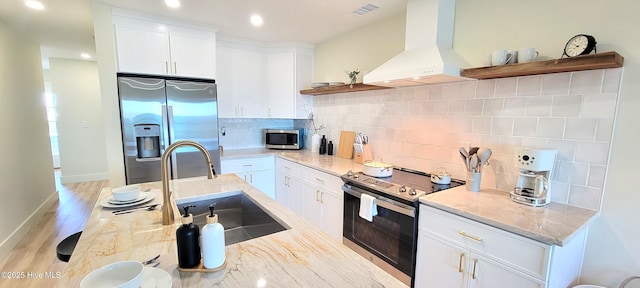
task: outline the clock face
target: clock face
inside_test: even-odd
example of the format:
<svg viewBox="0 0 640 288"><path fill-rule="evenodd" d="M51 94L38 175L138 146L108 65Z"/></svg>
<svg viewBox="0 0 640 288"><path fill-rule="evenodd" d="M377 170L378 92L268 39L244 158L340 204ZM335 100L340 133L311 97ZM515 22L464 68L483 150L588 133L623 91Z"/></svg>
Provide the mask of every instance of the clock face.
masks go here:
<svg viewBox="0 0 640 288"><path fill-rule="evenodd" d="M584 35L576 35L576 36L569 40L565 48L565 53L570 57L572 57L580 55L586 50L589 44L589 39Z"/></svg>

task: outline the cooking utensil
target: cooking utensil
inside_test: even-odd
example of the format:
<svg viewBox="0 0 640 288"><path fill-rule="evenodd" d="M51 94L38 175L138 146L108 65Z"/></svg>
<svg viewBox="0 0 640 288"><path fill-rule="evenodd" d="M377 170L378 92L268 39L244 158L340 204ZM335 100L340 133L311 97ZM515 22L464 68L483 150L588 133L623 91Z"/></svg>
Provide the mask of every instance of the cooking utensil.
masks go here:
<svg viewBox="0 0 640 288"><path fill-rule="evenodd" d="M474 173L478 172L478 169L479 159L475 153L474 155L470 156L470 165L471 171L469 172L474 172Z"/></svg>
<svg viewBox="0 0 640 288"><path fill-rule="evenodd" d="M431 182L438 184L450 184L451 182L451 174L447 172L445 168L441 167L436 170L436 171L431 173Z"/></svg>
<svg viewBox="0 0 640 288"><path fill-rule="evenodd" d="M492 152L490 148L485 148L487 149L480 149L477 154L479 155L480 164L479 171L477 172L482 172L484 166L488 165L488 161L492 154Z"/></svg>
<svg viewBox="0 0 640 288"><path fill-rule="evenodd" d="M460 156L462 159L464 163L467 170L468 171L469 171L469 167L466 156L461 152L460 151Z"/></svg>
<svg viewBox="0 0 640 288"><path fill-rule="evenodd" d="M471 147L469 150L469 156L475 155L479 149L479 147Z"/></svg>
<svg viewBox="0 0 640 288"><path fill-rule="evenodd" d="M112 211L112 213L117 214L131 211L135 210L144 209L148 209L152 207L153 207L151 210L155 209L159 204L150 204L152 205L147 205L143 206L128 208L129 209L124 209Z"/></svg>
<svg viewBox="0 0 640 288"><path fill-rule="evenodd" d="M393 165L388 164L380 162L367 162L363 164L363 173L370 176L375 177L381 178L382 177L388 177L392 175L393 169Z"/></svg>

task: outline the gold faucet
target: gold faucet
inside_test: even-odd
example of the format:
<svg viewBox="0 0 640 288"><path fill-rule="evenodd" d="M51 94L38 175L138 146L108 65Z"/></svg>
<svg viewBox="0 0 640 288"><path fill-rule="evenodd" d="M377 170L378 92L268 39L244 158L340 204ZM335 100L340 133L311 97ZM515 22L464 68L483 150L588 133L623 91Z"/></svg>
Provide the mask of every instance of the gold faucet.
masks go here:
<svg viewBox="0 0 640 288"><path fill-rule="evenodd" d="M170 145L164 152L161 159L161 172L163 200L162 213L162 221L163 225L170 225L174 223L174 216L170 198L171 194L169 183L171 179L169 175L168 164L168 160L173 152L178 148L182 146L191 146L197 148L204 156L208 166L208 179L213 179L216 175L211 159L211 157L207 150L204 146L197 142L189 140L180 140Z"/></svg>

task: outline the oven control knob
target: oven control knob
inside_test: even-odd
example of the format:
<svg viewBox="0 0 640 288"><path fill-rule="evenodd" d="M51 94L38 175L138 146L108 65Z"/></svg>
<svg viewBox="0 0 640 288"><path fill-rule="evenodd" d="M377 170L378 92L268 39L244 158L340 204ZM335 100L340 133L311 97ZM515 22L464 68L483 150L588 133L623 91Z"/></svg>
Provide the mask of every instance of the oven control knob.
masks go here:
<svg viewBox="0 0 640 288"><path fill-rule="evenodd" d="M403 185L399 188L399 192L401 193L405 193L407 191L405 185Z"/></svg>
<svg viewBox="0 0 640 288"><path fill-rule="evenodd" d="M416 188L411 188L409 192L410 195L416 195L417 193L415 189Z"/></svg>

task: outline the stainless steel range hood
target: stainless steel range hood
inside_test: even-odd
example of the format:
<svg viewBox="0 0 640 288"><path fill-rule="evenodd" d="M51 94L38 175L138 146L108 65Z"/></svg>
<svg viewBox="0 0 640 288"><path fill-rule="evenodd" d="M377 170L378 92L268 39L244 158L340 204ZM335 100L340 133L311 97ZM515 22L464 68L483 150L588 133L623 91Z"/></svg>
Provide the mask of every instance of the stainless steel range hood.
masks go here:
<svg viewBox="0 0 640 288"><path fill-rule="evenodd" d="M410 0L407 5L405 51L386 62L363 77L363 83L368 84L391 87L398 87L462 81L473 79L460 77L461 68L470 66L452 49L455 7L455 0Z"/></svg>

